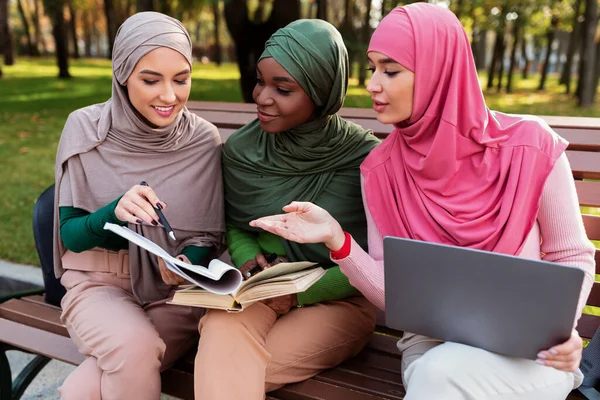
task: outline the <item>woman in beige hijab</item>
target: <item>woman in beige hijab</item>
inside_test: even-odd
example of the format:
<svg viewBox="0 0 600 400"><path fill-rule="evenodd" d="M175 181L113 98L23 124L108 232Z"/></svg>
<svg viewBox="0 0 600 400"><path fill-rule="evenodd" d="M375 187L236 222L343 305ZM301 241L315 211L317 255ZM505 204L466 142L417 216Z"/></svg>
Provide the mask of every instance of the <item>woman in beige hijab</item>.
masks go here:
<svg viewBox="0 0 600 400"><path fill-rule="evenodd" d="M179 21L159 13L145 12L131 16L120 28L114 43L112 97L106 102L77 110L69 116L58 147L56 167L55 230L55 272L68 291L62 301L62 319L79 351L87 358L66 380L59 390L63 399L136 399L151 400L160 398L160 372L194 344L197 333L197 323L204 310L165 304L178 281L154 256L102 228L105 222L125 225L157 243L174 255L197 264L221 248L224 225L220 156L221 143L219 133L213 125L188 111L185 105L189 95L192 63L190 37ZM171 240L160 224L153 206L162 209L174 231L177 240ZM139 185L146 180L151 186Z"/></svg>

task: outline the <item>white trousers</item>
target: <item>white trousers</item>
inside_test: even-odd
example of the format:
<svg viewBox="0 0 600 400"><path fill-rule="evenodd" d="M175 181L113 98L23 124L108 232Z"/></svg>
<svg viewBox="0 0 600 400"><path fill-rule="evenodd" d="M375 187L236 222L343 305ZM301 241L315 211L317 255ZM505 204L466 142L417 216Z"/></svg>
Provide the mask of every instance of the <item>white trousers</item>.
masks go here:
<svg viewBox="0 0 600 400"><path fill-rule="evenodd" d="M503 356L470 346L450 342L446 342L427 350L424 354L408 364L403 376L407 391L405 400L430 400L434 399L453 400L565 400L571 390L579 386L584 378L579 370L574 374L538 364L532 360Z"/></svg>

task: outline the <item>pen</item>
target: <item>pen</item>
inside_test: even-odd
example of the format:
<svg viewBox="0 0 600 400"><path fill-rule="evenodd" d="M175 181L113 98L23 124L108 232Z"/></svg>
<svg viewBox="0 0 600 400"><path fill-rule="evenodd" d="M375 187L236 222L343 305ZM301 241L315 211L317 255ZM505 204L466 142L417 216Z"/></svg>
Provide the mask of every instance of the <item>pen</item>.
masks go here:
<svg viewBox="0 0 600 400"><path fill-rule="evenodd" d="M161 210L154 205L152 205L158 216L160 222L163 226L172 240L176 240L176 238L172 229ZM139 185L145 186L149 186L147 182L143 181Z"/></svg>

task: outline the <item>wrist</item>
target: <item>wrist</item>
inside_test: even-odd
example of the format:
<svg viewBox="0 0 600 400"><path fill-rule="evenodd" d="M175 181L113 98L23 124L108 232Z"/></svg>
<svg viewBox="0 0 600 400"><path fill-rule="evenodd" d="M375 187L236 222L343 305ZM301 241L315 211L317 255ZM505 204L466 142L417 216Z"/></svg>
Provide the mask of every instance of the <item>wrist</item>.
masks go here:
<svg viewBox="0 0 600 400"><path fill-rule="evenodd" d="M342 248L344 244L346 239L345 234L340 225L338 223L332 234L330 239L325 244L328 249L333 252L337 252Z"/></svg>

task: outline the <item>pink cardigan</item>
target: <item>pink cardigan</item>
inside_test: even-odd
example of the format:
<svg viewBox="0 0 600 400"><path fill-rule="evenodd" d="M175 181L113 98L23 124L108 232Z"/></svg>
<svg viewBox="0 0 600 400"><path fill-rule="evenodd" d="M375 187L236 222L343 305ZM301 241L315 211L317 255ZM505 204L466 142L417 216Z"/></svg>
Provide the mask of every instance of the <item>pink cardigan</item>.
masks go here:
<svg viewBox="0 0 600 400"><path fill-rule="evenodd" d="M580 214L579 205L571 170L567 157L564 153L558 160L545 185L541 199L537 222L528 237L519 256L556 262L583 269L585 276L581 291L576 319L579 319L593 284L595 275L594 246L587 238ZM369 253L367 253L352 239L350 253L347 257L334 260L349 279L350 283L375 305L380 309L385 310L383 254L383 238L372 218L368 208L365 204L368 228L368 237Z"/></svg>

